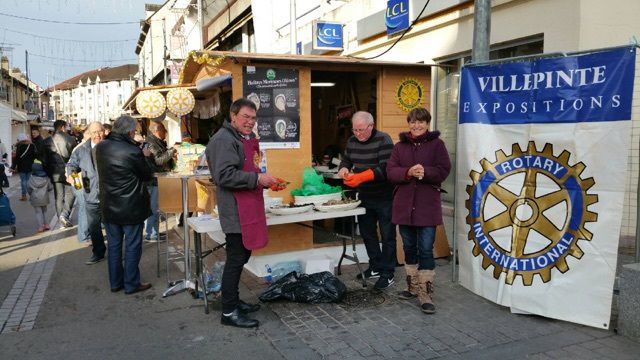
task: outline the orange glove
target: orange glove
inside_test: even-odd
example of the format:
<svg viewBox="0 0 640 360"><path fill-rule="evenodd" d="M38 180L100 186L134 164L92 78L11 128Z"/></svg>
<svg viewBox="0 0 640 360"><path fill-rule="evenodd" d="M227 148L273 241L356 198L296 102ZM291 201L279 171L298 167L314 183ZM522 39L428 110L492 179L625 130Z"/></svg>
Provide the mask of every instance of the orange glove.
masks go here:
<svg viewBox="0 0 640 360"><path fill-rule="evenodd" d="M358 186L362 183L368 182L374 180L375 176L373 171L371 168L360 173L355 174L351 176L349 176L344 180L344 184L350 187L356 188Z"/></svg>

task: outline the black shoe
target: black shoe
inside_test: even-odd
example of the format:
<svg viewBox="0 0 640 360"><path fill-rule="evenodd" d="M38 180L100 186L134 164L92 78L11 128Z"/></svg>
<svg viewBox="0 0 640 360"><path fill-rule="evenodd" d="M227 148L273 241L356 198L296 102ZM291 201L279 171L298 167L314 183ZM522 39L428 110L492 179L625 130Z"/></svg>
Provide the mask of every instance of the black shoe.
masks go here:
<svg viewBox="0 0 640 360"><path fill-rule="evenodd" d="M367 268L364 272L363 271L365 279L376 278L380 277L380 273L376 271L371 270L371 268ZM358 280L362 280L362 274L357 274L356 279Z"/></svg>
<svg viewBox="0 0 640 360"><path fill-rule="evenodd" d="M243 328L251 328L259 326L259 321L254 319L247 318L243 313L236 309L229 316L221 315L221 324Z"/></svg>
<svg viewBox="0 0 640 360"><path fill-rule="evenodd" d="M104 256L100 257L93 255L90 259L85 262L86 265L91 265L95 264L104 260L105 258Z"/></svg>
<svg viewBox="0 0 640 360"><path fill-rule="evenodd" d="M118 292L122 290L123 290L124 287L122 286L118 286L120 287L112 288L109 290L113 293L114 293Z"/></svg>
<svg viewBox="0 0 640 360"><path fill-rule="evenodd" d="M430 303L425 303L421 305L421 311L427 314L434 314L436 311L434 304Z"/></svg>
<svg viewBox="0 0 640 360"><path fill-rule="evenodd" d="M141 283L137 288L131 291L125 291L125 294L129 295L132 294L150 289L153 286L149 283Z"/></svg>
<svg viewBox="0 0 640 360"><path fill-rule="evenodd" d="M380 290L386 289L394 283L394 280L393 276L389 278L390 277L381 276L375 284L374 287L375 289Z"/></svg>
<svg viewBox="0 0 640 360"><path fill-rule="evenodd" d="M245 314L258 311L260 308L260 304L250 304L245 302L241 300L239 300L237 307L237 309L241 312Z"/></svg>

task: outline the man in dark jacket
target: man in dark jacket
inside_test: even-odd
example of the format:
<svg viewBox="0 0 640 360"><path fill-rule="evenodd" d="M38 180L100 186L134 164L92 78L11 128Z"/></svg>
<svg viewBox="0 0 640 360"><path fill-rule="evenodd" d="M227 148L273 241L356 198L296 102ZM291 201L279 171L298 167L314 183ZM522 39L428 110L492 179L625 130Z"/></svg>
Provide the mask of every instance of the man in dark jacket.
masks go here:
<svg viewBox="0 0 640 360"><path fill-rule="evenodd" d="M95 152L96 147L104 138L104 130L100 122L93 122L88 127L87 131L90 137L90 141L86 141L77 148L72 154L67 165L67 182L73 186L74 180L71 175L73 172L82 174L82 180L84 196L77 198L85 200L85 210L88 228L90 234L92 245L92 257L86 263L88 266L104 260L106 249L101 224L101 214L99 200L99 180L96 163Z"/></svg>
<svg viewBox="0 0 640 360"><path fill-rule="evenodd" d="M233 102L230 108L230 121L225 121L222 128L211 138L206 149L206 155L213 181L217 186L216 190L221 226L226 238L226 253L227 257L222 278L222 309L221 324L247 328L259 326L258 320L248 318L245 314L258 310L260 306L256 304L248 304L239 299L238 285L243 267L249 260L251 252L245 244L248 227L243 227L240 218L240 211L247 211L247 202L239 202L236 197L237 193L255 190L261 187L268 188L277 182L275 178L265 173L261 173L246 170L246 162L252 162L256 167L255 158L246 155L251 148L245 145L256 140L252 129L256 123L256 106L252 101L242 98ZM266 233L266 221L264 225Z"/></svg>
<svg viewBox="0 0 640 360"><path fill-rule="evenodd" d="M65 132L66 122L62 120L56 120L54 124L55 133L44 141L45 163L47 172L54 186L54 194L56 202L56 211L62 226L67 227L71 227L70 217L75 197L70 186L67 182L65 172L67 163L76 144L76 140Z"/></svg>
<svg viewBox="0 0 640 360"><path fill-rule="evenodd" d="M394 275L396 263L396 228L391 222L392 197L393 187L387 180L386 171L386 164L390 157L393 147L393 143L389 135L374 128L374 120L371 114L360 110L352 116L352 131L354 135L348 139L343 160L340 165L338 175L343 178L346 185L357 189L363 206L366 210L366 214L359 216L359 227L369 258L369 267L364 273L365 278L372 278L379 277L374 287L380 290L387 288L394 282ZM378 226L381 234L382 251L380 247L378 233ZM349 175L350 169L355 174Z"/></svg>
<svg viewBox="0 0 640 360"><path fill-rule="evenodd" d="M167 133L166 129L162 123L151 120L148 130L149 131L146 140L152 158L155 166L153 172L166 172L171 171L174 166L174 159L177 150L174 148L167 149L167 144L165 141ZM163 236L166 238L166 233L160 236L158 227L158 194L157 179L153 178L148 187L150 198L150 202L152 214L146 221L146 241L154 242L162 239Z"/></svg>
<svg viewBox="0 0 640 360"><path fill-rule="evenodd" d="M124 289L126 294L131 294L151 288L151 284L140 282L139 262L141 257L142 245L142 234L144 221L151 213L149 203L149 196L145 183L152 179L152 169L148 157L152 154L146 149L141 150L139 146L133 139L136 129L137 121L131 117L124 115L115 120L111 134L96 146L96 158L99 180L99 200L107 235L109 256L108 261L110 286L113 293ZM124 266L122 256L123 242L125 247Z"/></svg>
<svg viewBox="0 0 640 360"><path fill-rule="evenodd" d="M40 160L44 165L46 160L45 157L45 150L44 152L45 147L44 140L40 133L40 129L34 126L31 130L32 143L35 145L36 149L36 159Z"/></svg>

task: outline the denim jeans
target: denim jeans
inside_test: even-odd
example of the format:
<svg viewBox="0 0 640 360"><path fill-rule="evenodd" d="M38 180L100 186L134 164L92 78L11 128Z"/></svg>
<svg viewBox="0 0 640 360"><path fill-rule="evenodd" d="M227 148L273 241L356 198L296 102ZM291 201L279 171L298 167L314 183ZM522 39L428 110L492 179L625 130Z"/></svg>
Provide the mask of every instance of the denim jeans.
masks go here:
<svg viewBox="0 0 640 360"><path fill-rule="evenodd" d="M92 245L92 249L93 255L99 258L104 257L106 251L106 247L104 243L104 237L102 232L101 219L101 212L99 203L85 203L86 215L87 227L90 234Z"/></svg>
<svg viewBox="0 0 640 360"><path fill-rule="evenodd" d="M132 225L122 225L110 223L105 223L108 246L108 264L110 285L112 289L124 286L125 292L132 292L140 286L140 276L139 265L142 249L142 239L143 223ZM124 246L124 265L123 262L123 244Z"/></svg>
<svg viewBox="0 0 640 360"><path fill-rule="evenodd" d="M90 241L90 234L88 226L87 213L86 215L85 205L84 190L78 190L74 188L76 187L71 187L76 199L77 205L77 221L78 225L77 232L77 236L78 242Z"/></svg>
<svg viewBox="0 0 640 360"><path fill-rule="evenodd" d="M57 216L61 216L67 219L70 219L71 214L75 197L72 189L76 189L67 183L57 182L53 182L54 190L55 201L56 209Z"/></svg>
<svg viewBox="0 0 640 360"><path fill-rule="evenodd" d="M31 172L19 172L20 181L21 187L21 192L22 196L26 196L27 194L27 187L28 181L31 175Z"/></svg>
<svg viewBox="0 0 640 360"><path fill-rule="evenodd" d="M146 221L145 231L146 235L146 239L154 239L158 237L159 230L158 217L158 187L149 185L147 188L150 195L150 205L152 213Z"/></svg>
<svg viewBox="0 0 640 360"><path fill-rule="evenodd" d="M221 291L222 313L231 313L236 309L239 299L239 292L238 288L241 274L244 266L248 261L251 255L251 251L245 248L242 241L242 235L237 233L225 234L226 238L226 260L223 272L221 286Z"/></svg>
<svg viewBox="0 0 640 360"><path fill-rule="evenodd" d="M366 214L358 216L360 233L363 239L369 258L369 267L374 271L380 272L382 276L389 278L393 277L397 261L396 252L396 230L395 225L391 223L391 213L392 205L391 201L381 201L375 202L362 203L366 210ZM382 250L380 247L380 242L378 234L378 226L380 230Z"/></svg>
<svg viewBox="0 0 640 360"><path fill-rule="evenodd" d="M431 270L435 269L435 262L433 256L433 247L435 239L436 227L422 227L416 226L400 225L399 229L403 242L403 247L405 255L405 263L411 265L418 264L418 270Z"/></svg>

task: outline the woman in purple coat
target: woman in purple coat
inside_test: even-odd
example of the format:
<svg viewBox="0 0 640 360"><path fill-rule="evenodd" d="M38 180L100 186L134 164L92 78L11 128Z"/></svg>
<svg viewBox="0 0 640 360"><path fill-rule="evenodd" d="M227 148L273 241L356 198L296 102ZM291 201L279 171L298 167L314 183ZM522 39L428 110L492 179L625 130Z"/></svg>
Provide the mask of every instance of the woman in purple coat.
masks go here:
<svg viewBox="0 0 640 360"><path fill-rule="evenodd" d="M400 298L407 299L418 297L423 312L429 314L436 313L432 298L435 276L435 264L433 256L433 246L435 238L436 226L443 223L440 196L441 184L449 175L451 164L445 144L439 137L440 131L429 131L431 116L425 108L415 108L406 116L410 131L399 134L400 141L395 144L391 157L387 164L387 172L388 180L395 185L392 213L392 223L399 225L405 256L405 265L408 289L399 294Z"/></svg>

